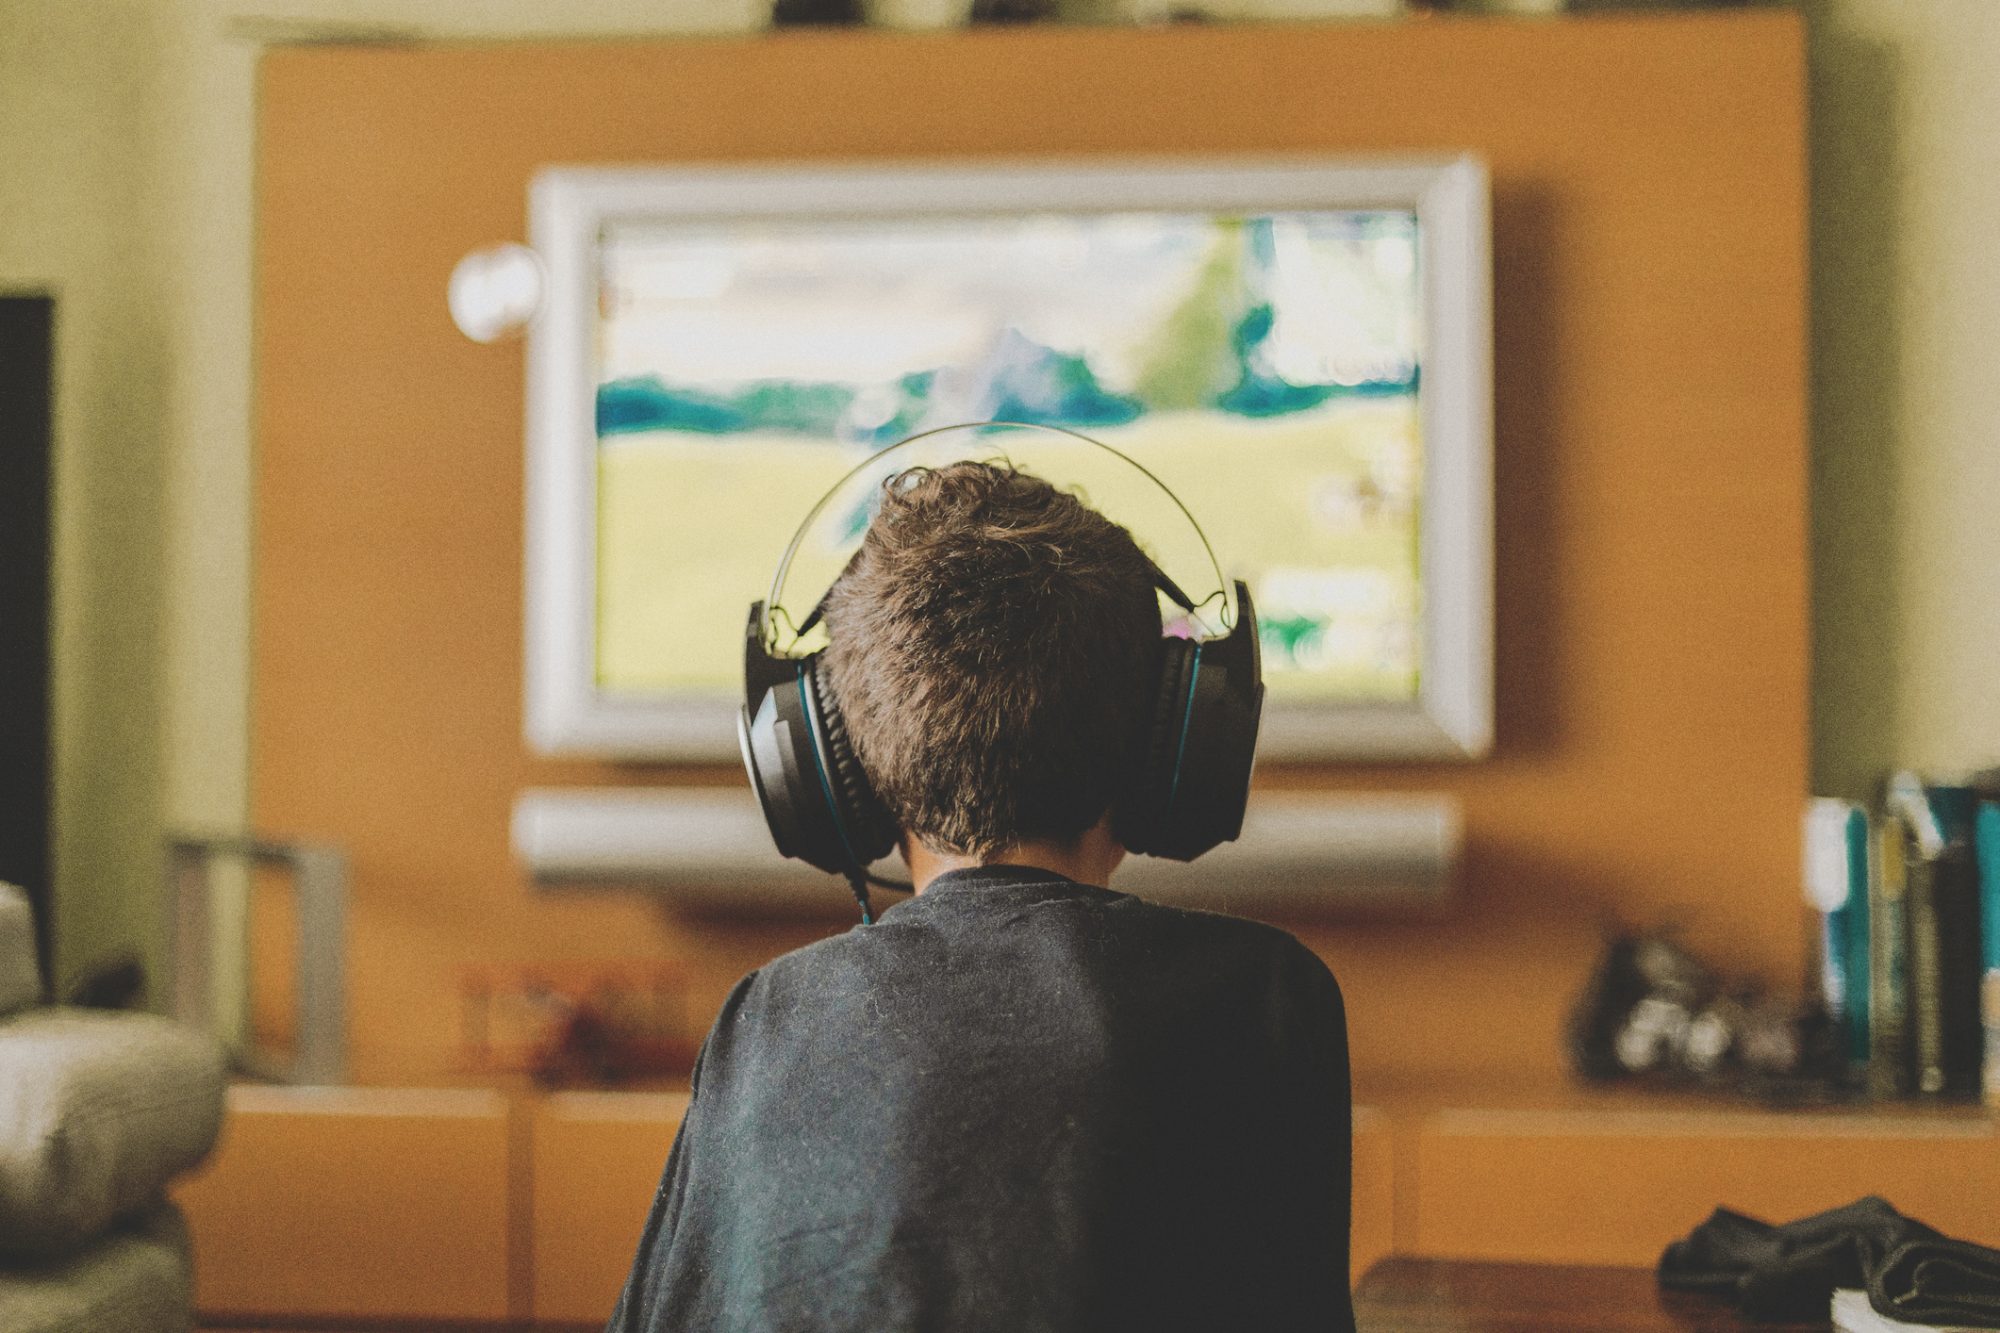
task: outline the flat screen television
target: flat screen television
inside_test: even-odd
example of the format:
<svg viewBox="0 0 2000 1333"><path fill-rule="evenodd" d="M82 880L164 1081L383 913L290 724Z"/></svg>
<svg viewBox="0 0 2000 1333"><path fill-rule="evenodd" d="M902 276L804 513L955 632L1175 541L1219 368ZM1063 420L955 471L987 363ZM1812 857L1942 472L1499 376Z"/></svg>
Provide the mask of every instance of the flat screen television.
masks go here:
<svg viewBox="0 0 2000 1333"><path fill-rule="evenodd" d="M766 593L777 558L815 500L860 462L913 433L961 422L1001 420L1068 427L1117 448L1162 479L1203 527L1225 571L1255 593L1268 689L1261 755L1339 760L1471 758L1491 743L1491 397L1487 185L1472 157L1380 160L1239 159L712 167L549 167L531 186L531 241L545 268L545 299L530 329L525 732L537 750L655 761L716 761L733 757L745 610Z"/></svg>

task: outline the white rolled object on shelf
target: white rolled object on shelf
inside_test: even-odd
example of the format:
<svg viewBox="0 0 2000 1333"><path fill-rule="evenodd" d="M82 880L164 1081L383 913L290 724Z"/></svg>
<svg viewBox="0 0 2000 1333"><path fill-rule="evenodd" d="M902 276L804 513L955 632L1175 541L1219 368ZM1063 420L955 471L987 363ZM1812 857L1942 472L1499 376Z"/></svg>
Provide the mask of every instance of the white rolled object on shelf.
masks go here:
<svg viewBox="0 0 2000 1333"><path fill-rule="evenodd" d="M1377 795L1321 791L1262 791L1252 793L1240 837L1188 863L1145 857L1129 857L1113 879L1115 888L1155 901L1249 915L1305 917L1439 904L1451 895L1463 836L1457 800L1443 794Z"/></svg>
<svg viewBox="0 0 2000 1333"><path fill-rule="evenodd" d="M537 882L550 886L611 882L653 888L687 905L775 914L818 907L834 910L851 901L842 882L803 862L778 855L755 796L747 786L533 789L518 794L511 819L514 856Z"/></svg>
<svg viewBox="0 0 2000 1333"><path fill-rule="evenodd" d="M1244 914L1300 918L1435 906L1450 897L1463 838L1457 801L1446 795L1367 795L1319 791L1263 791L1253 794L1241 838L1187 864L1134 856L1115 874L1113 887L1155 901ZM548 886L613 883L656 890L676 904L702 910L778 915L850 911L845 887L838 879L776 853L754 795L745 787L690 787L533 789L517 796L512 822L513 852L534 880ZM885 861L877 870L899 878L903 867Z"/></svg>

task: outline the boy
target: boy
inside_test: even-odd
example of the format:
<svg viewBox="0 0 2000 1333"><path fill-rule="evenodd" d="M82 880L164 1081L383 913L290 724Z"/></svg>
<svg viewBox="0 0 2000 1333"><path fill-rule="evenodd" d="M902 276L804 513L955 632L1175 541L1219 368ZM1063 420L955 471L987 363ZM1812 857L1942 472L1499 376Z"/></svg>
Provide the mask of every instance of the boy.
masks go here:
<svg viewBox="0 0 2000 1333"><path fill-rule="evenodd" d="M612 1330L870 1331L1353 1330L1347 1283L1351 1130L1344 1014L1338 987L1321 962L1283 931L1231 918L1153 906L1103 887L1124 854L1114 824L1159 670L1161 630L1151 566L1127 532L1041 480L988 464L962 463L892 481L859 551L828 597L826 671L863 771L898 822L916 894L867 926L783 956L736 985L712 1032Z"/></svg>

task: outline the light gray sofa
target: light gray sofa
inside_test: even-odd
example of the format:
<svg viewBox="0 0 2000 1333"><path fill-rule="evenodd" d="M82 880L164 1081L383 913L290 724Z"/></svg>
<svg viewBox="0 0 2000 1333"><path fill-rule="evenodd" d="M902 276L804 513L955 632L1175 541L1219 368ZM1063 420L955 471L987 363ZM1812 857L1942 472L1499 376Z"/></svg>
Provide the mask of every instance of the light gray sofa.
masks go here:
<svg viewBox="0 0 2000 1333"><path fill-rule="evenodd" d="M212 1039L183 1025L149 1014L95 1011L43 1005L27 899L19 890L0 884L0 1329L8 1333L157 1333L192 1328L191 1266L186 1228L165 1195L167 1182L208 1155L220 1130L224 1083L223 1053Z"/></svg>

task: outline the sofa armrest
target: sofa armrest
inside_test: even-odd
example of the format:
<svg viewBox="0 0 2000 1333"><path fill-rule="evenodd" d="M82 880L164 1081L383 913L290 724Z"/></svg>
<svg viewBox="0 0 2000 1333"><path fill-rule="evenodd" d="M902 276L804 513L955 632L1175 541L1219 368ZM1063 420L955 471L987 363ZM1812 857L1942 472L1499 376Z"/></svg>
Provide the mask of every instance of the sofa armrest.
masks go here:
<svg viewBox="0 0 2000 1333"><path fill-rule="evenodd" d="M198 1164L212 1149L221 1125L224 1088L224 1057L217 1042L192 1028L155 1015L60 1008L27 1009L0 1020L0 1256L46 1256L70 1252L92 1239L117 1219L157 1201L170 1178Z"/></svg>
<svg viewBox="0 0 2000 1333"><path fill-rule="evenodd" d="M190 1241L184 1221L172 1204L161 1204L126 1223L74 1256L0 1269L0 1328L12 1333L185 1333L193 1327Z"/></svg>

